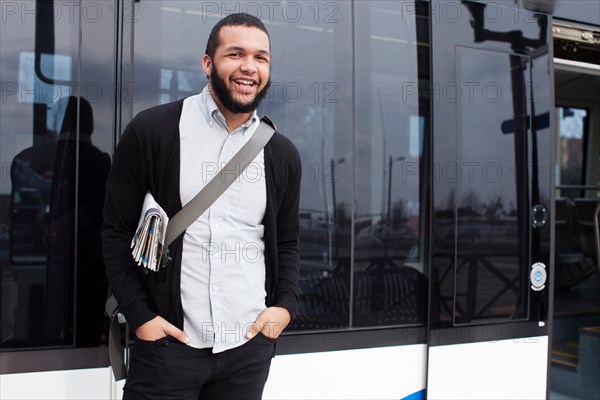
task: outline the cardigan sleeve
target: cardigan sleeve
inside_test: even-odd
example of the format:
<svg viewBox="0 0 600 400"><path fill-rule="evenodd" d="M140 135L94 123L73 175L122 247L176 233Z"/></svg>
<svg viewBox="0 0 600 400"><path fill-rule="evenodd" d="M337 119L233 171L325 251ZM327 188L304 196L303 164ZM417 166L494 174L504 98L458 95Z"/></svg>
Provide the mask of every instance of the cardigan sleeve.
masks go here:
<svg viewBox="0 0 600 400"><path fill-rule="evenodd" d="M105 202L103 216L102 237L103 255L110 286L119 304L120 311L134 330L144 323L154 318L156 314L149 308L149 301L144 289L144 278L143 269L136 264L132 258L130 245L136 229L146 190L150 154L134 127L136 118L126 128L120 140L114 155L113 162L107 181Z"/></svg>
<svg viewBox="0 0 600 400"><path fill-rule="evenodd" d="M287 183L277 215L277 249L278 269L275 296L275 305L286 308L293 320L298 312L299 302L299 244L298 240L299 234L299 213L300 191L302 171L299 153L293 144L288 141L290 148L290 156L287 162Z"/></svg>

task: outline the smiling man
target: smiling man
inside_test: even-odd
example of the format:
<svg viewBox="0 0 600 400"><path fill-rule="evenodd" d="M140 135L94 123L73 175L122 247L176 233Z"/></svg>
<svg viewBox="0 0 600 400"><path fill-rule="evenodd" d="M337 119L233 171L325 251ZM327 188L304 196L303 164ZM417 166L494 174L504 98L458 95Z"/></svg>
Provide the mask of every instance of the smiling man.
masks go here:
<svg viewBox="0 0 600 400"><path fill-rule="evenodd" d="M202 66L210 81L200 94L143 111L129 123L117 147L107 185L103 231L103 249L109 281L123 313L135 333L135 344L131 353L129 374L124 389L124 399L260 399L266 381L277 338L297 312L299 291L298 215L301 168L298 152L288 139L277 132L240 177L169 247L174 261L157 272L144 273L131 257L130 243L135 232L145 192L150 191L171 218L190 201L253 135L260 123L256 110L268 90L271 59L269 35L261 20L246 14L232 14L217 23L210 34Z"/></svg>

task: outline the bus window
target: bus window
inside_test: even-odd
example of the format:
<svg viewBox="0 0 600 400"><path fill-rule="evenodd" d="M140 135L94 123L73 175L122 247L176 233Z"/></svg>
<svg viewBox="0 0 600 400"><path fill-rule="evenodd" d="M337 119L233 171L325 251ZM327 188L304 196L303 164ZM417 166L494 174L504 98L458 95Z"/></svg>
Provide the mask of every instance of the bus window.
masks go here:
<svg viewBox="0 0 600 400"><path fill-rule="evenodd" d="M108 2L103 10L95 9L107 18L79 18L78 14L87 2L68 4L64 2L36 1L3 3L0 42L0 67L2 71L2 106L0 110L0 157L2 169L0 184L0 268L1 272L0 323L0 349L28 350L48 348L96 347L105 341L105 321L103 306L108 287L100 248L100 233L105 181L111 161L110 157L114 144L113 126L114 74L105 64L115 55L110 37L114 30Z"/></svg>
<svg viewBox="0 0 600 400"><path fill-rule="evenodd" d="M293 3L299 12L292 22L288 7L267 7L251 1L208 8L200 2L175 1L136 2L135 24L126 25L125 29L135 28L132 43L125 43L124 54L132 54L132 60L124 60L123 70L129 70L135 92L135 102L123 101L124 115L133 115L151 106L199 93L207 82L200 63L206 39L213 25L227 13L245 10L261 17L269 30L274 58L269 93L257 112L268 115L299 150L303 165L300 214L301 290L301 309L289 331L302 332L372 326L424 324L426 316L427 275L425 257L425 185L423 172L425 139L428 128L427 103L419 90L428 77L427 19L404 14L406 4L387 2L357 2L357 58L352 55L352 4L348 2L324 3ZM313 57L296 57L307 50L319 55L318 63ZM352 66L355 58L357 62L355 77ZM359 101L353 105L352 96ZM180 40L191 35L191 40Z"/></svg>
<svg viewBox="0 0 600 400"><path fill-rule="evenodd" d="M426 238L424 230L427 205L424 193L427 179L425 142L429 126L428 99L423 85L429 75L428 52L428 33L426 14L406 13L407 4L402 2L356 2L356 96L355 207L352 323L354 327L408 325L425 325L427 307L428 273L424 245Z"/></svg>
<svg viewBox="0 0 600 400"><path fill-rule="evenodd" d="M558 142L556 148L557 153L556 158L557 167L555 176L556 184L560 187L571 185L581 186L585 184L585 154L584 149L588 147L585 144L587 137L586 133L588 124L588 110L580 108L568 107L557 107L556 111L557 119L557 124ZM581 196L581 190L575 189L570 189L566 188L560 188L560 197L564 197L573 198Z"/></svg>

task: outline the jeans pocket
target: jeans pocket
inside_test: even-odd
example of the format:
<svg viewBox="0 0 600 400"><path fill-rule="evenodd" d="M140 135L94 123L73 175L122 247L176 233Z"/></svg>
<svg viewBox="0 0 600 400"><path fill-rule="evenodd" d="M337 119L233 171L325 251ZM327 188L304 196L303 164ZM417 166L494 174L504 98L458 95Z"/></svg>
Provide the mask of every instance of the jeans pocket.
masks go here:
<svg viewBox="0 0 600 400"><path fill-rule="evenodd" d="M277 339L270 338L261 332L258 332L258 333L255 338L259 340L260 341L266 342L270 344L272 344L276 343Z"/></svg>

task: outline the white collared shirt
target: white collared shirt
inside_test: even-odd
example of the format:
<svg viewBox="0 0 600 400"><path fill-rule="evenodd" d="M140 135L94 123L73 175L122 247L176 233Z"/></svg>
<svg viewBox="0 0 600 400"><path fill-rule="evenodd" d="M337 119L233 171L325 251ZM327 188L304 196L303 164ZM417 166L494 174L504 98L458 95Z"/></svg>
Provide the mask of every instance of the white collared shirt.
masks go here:
<svg viewBox="0 0 600 400"><path fill-rule="evenodd" d="M247 341L244 336L247 330L266 306L264 246L262 222L266 207L266 186L263 149L242 174L205 213L188 228L184 236L181 272L181 297L184 314L184 330L191 340L190 346L198 348L211 348L216 353L240 346ZM200 94L185 99L179 125L181 149L180 180L180 196L183 207L189 202L253 135L260 123L255 110L249 121L229 133L224 118L206 87Z"/></svg>

